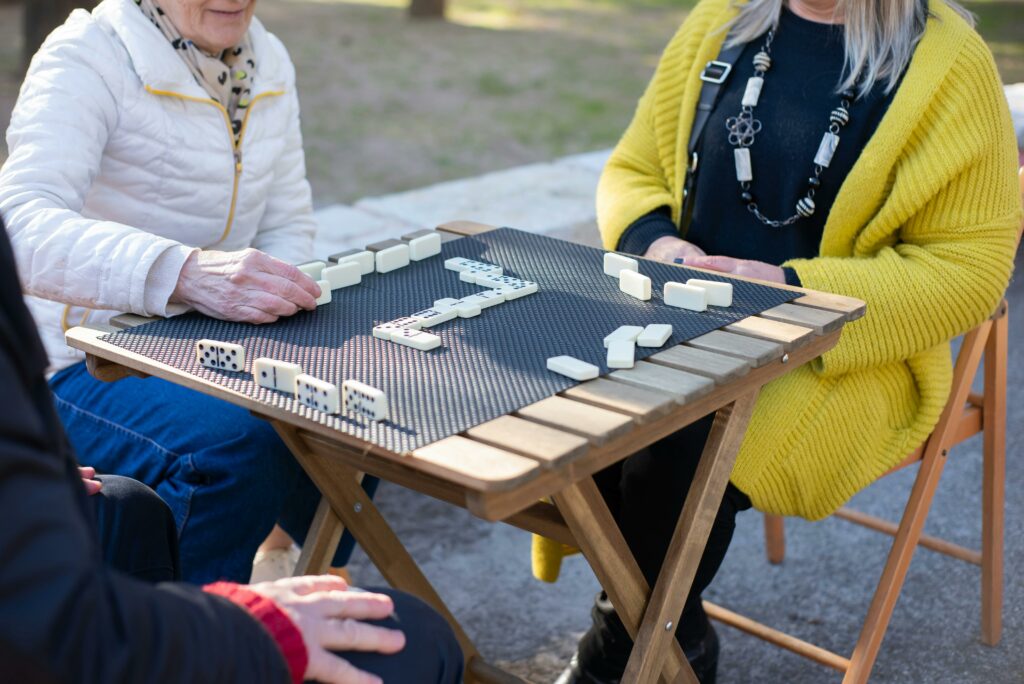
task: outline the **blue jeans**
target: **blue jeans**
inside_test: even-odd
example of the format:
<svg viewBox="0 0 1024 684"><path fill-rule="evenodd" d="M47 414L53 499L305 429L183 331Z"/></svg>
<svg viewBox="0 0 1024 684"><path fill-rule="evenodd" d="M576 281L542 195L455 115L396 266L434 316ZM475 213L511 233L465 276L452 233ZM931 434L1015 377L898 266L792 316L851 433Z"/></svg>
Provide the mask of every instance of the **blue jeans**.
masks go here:
<svg viewBox="0 0 1024 684"><path fill-rule="evenodd" d="M81 464L94 466L98 472L123 475L137 479L155 490L171 509L179 535L182 578L197 585L223 579L245 583L250 578L253 556L276 522L301 545L321 495L269 424L240 407L156 378L127 378L111 384L91 378L82 362L56 373L49 382L59 414ZM334 560L334 565L346 565L355 542L346 531ZM362 485L371 496L376 489L377 479L366 477Z"/></svg>

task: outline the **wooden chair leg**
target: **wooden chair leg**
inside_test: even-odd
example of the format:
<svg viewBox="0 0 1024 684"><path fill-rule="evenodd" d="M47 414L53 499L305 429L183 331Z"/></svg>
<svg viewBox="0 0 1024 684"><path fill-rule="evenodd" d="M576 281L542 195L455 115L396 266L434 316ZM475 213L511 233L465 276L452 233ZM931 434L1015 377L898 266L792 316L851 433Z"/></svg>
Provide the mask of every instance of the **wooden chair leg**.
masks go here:
<svg viewBox="0 0 1024 684"><path fill-rule="evenodd" d="M843 680L843 684L865 684L876 659L929 511L932 500L946 462L947 449L955 432L954 414L958 416L965 403L993 322L988 321L968 333L965 337L959 354L952 384L953 391L936 427L926 445L923 458L906 508L851 659L851 665Z"/></svg>
<svg viewBox="0 0 1024 684"><path fill-rule="evenodd" d="M764 514L764 526L767 558L770 563L777 565L783 562L785 554L785 542L784 517L771 514Z"/></svg>
<svg viewBox="0 0 1024 684"><path fill-rule="evenodd" d="M331 508L330 503L325 497L321 497L318 507L302 548L299 560L294 571L295 576L324 574L328 571L344 530L344 526Z"/></svg>
<svg viewBox="0 0 1024 684"><path fill-rule="evenodd" d="M1004 302L999 316L995 318L986 346L984 359L983 448L982 538L981 637L983 643L992 646L997 645L1001 638L1005 496L1006 398L1008 320L1007 315L1008 305Z"/></svg>

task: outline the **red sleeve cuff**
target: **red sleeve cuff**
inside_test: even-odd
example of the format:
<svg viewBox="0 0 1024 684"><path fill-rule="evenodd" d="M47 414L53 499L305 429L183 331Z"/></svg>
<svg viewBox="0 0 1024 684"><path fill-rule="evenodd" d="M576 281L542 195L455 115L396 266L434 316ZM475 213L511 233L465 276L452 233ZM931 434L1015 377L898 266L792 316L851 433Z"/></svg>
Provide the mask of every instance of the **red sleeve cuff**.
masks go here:
<svg viewBox="0 0 1024 684"><path fill-rule="evenodd" d="M224 597L248 611L270 634L279 647L291 673L293 684L301 684L308 664L308 654L300 631L283 610L271 599L250 590L244 586L228 582L217 582L203 587L204 591Z"/></svg>

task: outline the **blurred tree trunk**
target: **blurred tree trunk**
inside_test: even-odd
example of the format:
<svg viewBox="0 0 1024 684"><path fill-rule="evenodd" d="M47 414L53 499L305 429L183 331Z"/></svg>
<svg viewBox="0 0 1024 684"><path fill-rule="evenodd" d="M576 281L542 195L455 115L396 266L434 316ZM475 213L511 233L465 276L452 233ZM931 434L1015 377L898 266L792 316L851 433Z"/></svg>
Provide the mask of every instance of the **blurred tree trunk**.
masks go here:
<svg viewBox="0 0 1024 684"><path fill-rule="evenodd" d="M423 19L444 19L446 0L410 0L409 13L412 18Z"/></svg>
<svg viewBox="0 0 1024 684"><path fill-rule="evenodd" d="M24 9L23 22L23 59L26 66L49 33L64 22L72 10L79 7L93 8L98 2L87 0L23 0L22 4Z"/></svg>

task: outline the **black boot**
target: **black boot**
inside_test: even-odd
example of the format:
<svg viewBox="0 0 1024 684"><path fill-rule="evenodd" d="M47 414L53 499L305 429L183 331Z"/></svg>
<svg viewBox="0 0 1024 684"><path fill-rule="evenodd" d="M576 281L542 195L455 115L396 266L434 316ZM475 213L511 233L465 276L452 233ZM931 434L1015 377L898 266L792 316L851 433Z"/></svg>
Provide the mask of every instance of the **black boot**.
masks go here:
<svg viewBox="0 0 1024 684"><path fill-rule="evenodd" d="M618 684L627 659L632 648L632 642L614 611L606 595L602 592L598 597L593 610L595 626L584 640L597 647L589 651L589 659L603 661L589 663L585 666L581 664L579 650L571 659L569 664L556 680L554 684ZM719 652L719 642L716 631L705 616L706 628L702 636L695 640L683 644L683 651L701 684L715 684Z"/></svg>

